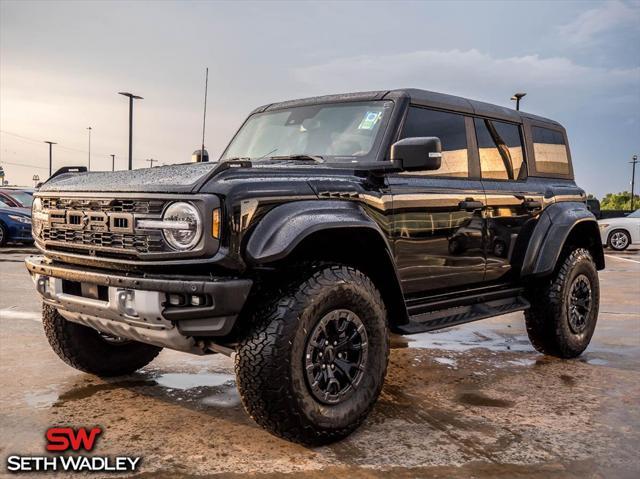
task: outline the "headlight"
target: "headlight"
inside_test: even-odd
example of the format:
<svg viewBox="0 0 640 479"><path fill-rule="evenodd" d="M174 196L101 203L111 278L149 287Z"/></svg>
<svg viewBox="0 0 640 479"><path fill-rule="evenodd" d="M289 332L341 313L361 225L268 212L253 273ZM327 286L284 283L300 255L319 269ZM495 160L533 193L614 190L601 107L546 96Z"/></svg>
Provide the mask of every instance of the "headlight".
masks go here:
<svg viewBox="0 0 640 479"><path fill-rule="evenodd" d="M163 225L162 229L164 237L168 244L173 248L177 250L183 251L191 249L198 243L202 234L202 223L197 209L189 203L183 202L175 202L165 209L162 220Z"/></svg>
<svg viewBox="0 0 640 479"><path fill-rule="evenodd" d="M35 237L39 237L43 227L44 222L48 221L48 214L42 211L42 203L40 198L35 198L32 205L32 232Z"/></svg>
<svg viewBox="0 0 640 479"><path fill-rule="evenodd" d="M28 217L20 215L13 215L9 214L8 216L13 220L24 224L31 224L31 219Z"/></svg>

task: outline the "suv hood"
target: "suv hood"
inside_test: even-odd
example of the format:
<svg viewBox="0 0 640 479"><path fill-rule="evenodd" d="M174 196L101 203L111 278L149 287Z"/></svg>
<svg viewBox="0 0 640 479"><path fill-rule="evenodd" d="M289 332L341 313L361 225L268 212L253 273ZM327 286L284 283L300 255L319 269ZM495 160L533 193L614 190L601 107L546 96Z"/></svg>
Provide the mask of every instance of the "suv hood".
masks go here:
<svg viewBox="0 0 640 479"><path fill-rule="evenodd" d="M352 168L337 168L333 165L291 161L257 162L252 164L245 161L228 161L230 162L192 163L128 171L106 172L74 173L61 175L48 181L40 188L38 192L130 192L153 193L195 193L204 189L208 192L223 192L215 190L226 189L223 185L230 183L235 184L242 183L246 184L257 182L264 184L273 181L280 182L285 181L338 176L342 177L354 173Z"/></svg>
<svg viewBox="0 0 640 479"><path fill-rule="evenodd" d="M196 190L201 184L218 165L217 163L190 163L152 168L148 168L129 171L73 173L60 175L46 182L38 191L44 192L132 192L187 193Z"/></svg>

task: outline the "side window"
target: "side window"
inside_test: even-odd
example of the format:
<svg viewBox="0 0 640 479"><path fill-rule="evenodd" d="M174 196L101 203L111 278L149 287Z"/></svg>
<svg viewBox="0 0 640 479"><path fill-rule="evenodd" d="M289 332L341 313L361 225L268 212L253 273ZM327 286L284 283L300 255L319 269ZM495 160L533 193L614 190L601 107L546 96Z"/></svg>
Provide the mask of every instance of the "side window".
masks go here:
<svg viewBox="0 0 640 479"><path fill-rule="evenodd" d="M545 128L533 126L532 132L536 169L539 173L544 173L566 175L570 173L566 144L565 145L564 137L561 132Z"/></svg>
<svg viewBox="0 0 640 479"><path fill-rule="evenodd" d="M410 107L405 122L401 138L420 137L426 137L431 136L440 138L442 146L442 160L440 169L431 171L422 171L418 174L452 177L468 177L468 156L465 120L463 115L432 110L416 107Z"/></svg>
<svg viewBox="0 0 640 479"><path fill-rule="evenodd" d="M512 180L519 180L526 178L526 168L524 164L522 136L518 125L492 120L476 118L474 120L477 139L482 177L489 179Z"/></svg>

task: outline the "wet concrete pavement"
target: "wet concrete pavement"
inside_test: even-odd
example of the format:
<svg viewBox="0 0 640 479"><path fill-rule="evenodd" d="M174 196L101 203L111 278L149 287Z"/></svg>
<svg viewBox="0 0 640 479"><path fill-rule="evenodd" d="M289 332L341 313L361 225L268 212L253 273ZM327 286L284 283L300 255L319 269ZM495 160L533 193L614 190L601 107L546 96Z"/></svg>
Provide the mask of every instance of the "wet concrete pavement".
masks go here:
<svg viewBox="0 0 640 479"><path fill-rule="evenodd" d="M143 456L139 477L233 476L250 473L258 477L364 477L639 477L640 465L640 252L607 255L607 269L601 273L602 299L600 319L591 346L580 359L565 361L540 355L529 344L520 313L410 337L394 337L389 372L381 398L364 426L343 442L314 450L279 440L260 429L245 415L236 392L231 359L218 355L201 358L166 350L140 373L108 382L66 367L50 349L42 331L37 297L21 262L25 252L9 248L0 252L0 437L3 475L8 454L44 454L46 428L54 425L101 426L105 429L95 454Z"/></svg>

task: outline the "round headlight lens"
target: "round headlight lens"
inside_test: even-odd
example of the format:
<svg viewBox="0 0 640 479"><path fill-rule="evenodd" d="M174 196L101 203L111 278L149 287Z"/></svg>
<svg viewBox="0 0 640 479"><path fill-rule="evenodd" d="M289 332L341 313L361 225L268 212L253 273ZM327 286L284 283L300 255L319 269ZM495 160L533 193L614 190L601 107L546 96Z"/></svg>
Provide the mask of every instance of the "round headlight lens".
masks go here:
<svg viewBox="0 0 640 479"><path fill-rule="evenodd" d="M189 203L183 202L176 202L167 207L163 215L163 222L168 222L171 226L163 229L163 235L168 244L174 249L183 251L191 249L199 242L202 232L202 223L197 209Z"/></svg>

